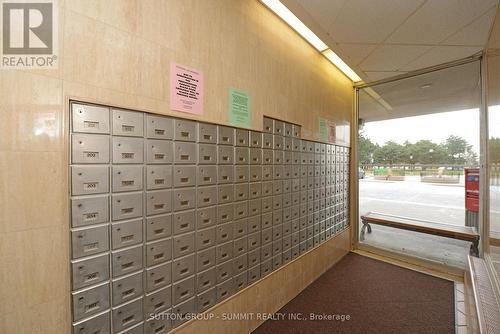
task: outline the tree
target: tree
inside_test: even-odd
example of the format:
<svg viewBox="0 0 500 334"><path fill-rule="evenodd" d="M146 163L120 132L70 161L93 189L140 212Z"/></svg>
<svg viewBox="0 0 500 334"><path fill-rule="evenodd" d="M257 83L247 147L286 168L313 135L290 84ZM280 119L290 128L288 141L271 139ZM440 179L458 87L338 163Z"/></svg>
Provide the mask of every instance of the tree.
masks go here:
<svg viewBox="0 0 500 334"><path fill-rule="evenodd" d="M467 160L472 158L469 152L473 152L472 147L464 138L458 136L450 135L446 140L443 145L448 155L447 162L451 164L465 164Z"/></svg>
<svg viewBox="0 0 500 334"><path fill-rule="evenodd" d="M404 152L403 146L393 141L388 141L385 145L377 149L374 153L374 159L375 163L390 164L390 165L400 163L402 160L403 154L403 150Z"/></svg>
<svg viewBox="0 0 500 334"><path fill-rule="evenodd" d="M361 132L359 134L358 146L359 162L361 164L371 164L372 162L372 156L379 146L375 144Z"/></svg>
<svg viewBox="0 0 500 334"><path fill-rule="evenodd" d="M489 159L491 164L500 164L500 138L498 138L492 137L489 141Z"/></svg>
<svg viewBox="0 0 500 334"><path fill-rule="evenodd" d="M433 164L444 163L447 155L444 149L439 145L428 140L421 140L416 143L412 145L411 155L414 156L412 160L416 163L425 164Z"/></svg>

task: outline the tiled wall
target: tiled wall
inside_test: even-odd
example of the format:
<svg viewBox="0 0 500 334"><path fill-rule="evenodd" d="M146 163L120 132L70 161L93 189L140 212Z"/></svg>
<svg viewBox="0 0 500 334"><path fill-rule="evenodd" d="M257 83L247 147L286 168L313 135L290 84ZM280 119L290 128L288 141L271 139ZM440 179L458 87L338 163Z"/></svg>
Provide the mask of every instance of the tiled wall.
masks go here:
<svg viewBox="0 0 500 334"><path fill-rule="evenodd" d="M227 90L231 86L247 91L252 99L251 130L262 131L263 114L302 125L302 135L306 140L319 138L318 117L328 118L345 128L351 123L353 100L352 82L283 22L257 1L233 0L198 1L172 0L145 1L141 0L59 0L59 67L55 70L0 70L0 217L0 300L10 302L0 304L0 333L30 333L67 334L71 327L71 293L70 248L69 174L68 170L70 99L74 99L146 111L161 115L184 117L220 124L228 124ZM205 82L204 115L191 116L170 110L169 89L169 67L171 60L203 71ZM337 144L348 144L348 132L340 132ZM317 260L326 255L313 250Z"/></svg>
<svg viewBox="0 0 500 334"><path fill-rule="evenodd" d="M188 319L190 314L203 312L342 231L348 226L348 180L349 148L300 139L300 125L264 118L264 133L107 107L74 103L71 107L71 187L72 293L74 333L118 333L127 332L164 333Z"/></svg>

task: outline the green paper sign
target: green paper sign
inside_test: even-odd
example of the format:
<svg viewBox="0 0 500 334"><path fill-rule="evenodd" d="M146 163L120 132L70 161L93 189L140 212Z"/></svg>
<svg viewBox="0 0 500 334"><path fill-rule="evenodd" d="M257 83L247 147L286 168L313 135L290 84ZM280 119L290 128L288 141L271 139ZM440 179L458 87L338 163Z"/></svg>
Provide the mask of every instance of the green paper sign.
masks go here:
<svg viewBox="0 0 500 334"><path fill-rule="evenodd" d="M319 137L320 141L328 141L328 130L327 123L326 119L320 117L319 120Z"/></svg>
<svg viewBox="0 0 500 334"><path fill-rule="evenodd" d="M250 96L246 92L233 88L229 88L229 120L230 124L234 126L246 128L250 128L251 124Z"/></svg>

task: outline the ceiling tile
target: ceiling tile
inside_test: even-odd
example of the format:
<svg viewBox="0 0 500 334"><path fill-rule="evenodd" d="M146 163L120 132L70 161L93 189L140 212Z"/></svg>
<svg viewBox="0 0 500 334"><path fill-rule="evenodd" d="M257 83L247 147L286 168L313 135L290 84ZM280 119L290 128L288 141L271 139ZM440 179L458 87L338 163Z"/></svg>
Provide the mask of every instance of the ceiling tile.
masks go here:
<svg viewBox="0 0 500 334"><path fill-rule="evenodd" d="M338 48L339 54L343 55L342 56L343 59L345 57L349 59L344 59L344 61L357 65L362 61L376 48L376 44L339 44L334 48L336 52Z"/></svg>
<svg viewBox="0 0 500 334"><path fill-rule="evenodd" d="M378 48L363 61L359 66L364 71L398 71L403 66L413 59L418 58L432 47L424 46L400 45L384 45Z"/></svg>
<svg viewBox="0 0 500 334"><path fill-rule="evenodd" d="M482 47L472 47L450 46L435 46L428 52L406 65L401 68L402 70L409 71L425 68L431 66L438 65L447 62L464 58L472 55L482 50Z"/></svg>
<svg viewBox="0 0 500 334"><path fill-rule="evenodd" d="M392 0L377 1L369 0L350 0L343 6L330 27L329 26L328 32L336 43L380 43L386 39L407 17L419 7L423 0L414 0L410 1Z"/></svg>
<svg viewBox="0 0 500 334"><path fill-rule="evenodd" d="M441 45L453 45L476 46L484 46L487 42L489 35L490 29L493 23L495 17L496 11L496 7L492 7L490 10L469 25L463 28L444 41Z"/></svg>
<svg viewBox="0 0 500 334"><path fill-rule="evenodd" d="M326 32L329 27L339 13L344 4L348 0L297 0L297 3L301 5L315 20Z"/></svg>
<svg viewBox="0 0 500 334"><path fill-rule="evenodd" d="M368 77L369 81L369 82L376 81L392 77L406 73L406 72L389 71L385 71L373 72L368 71L363 73Z"/></svg>
<svg viewBox="0 0 500 334"><path fill-rule="evenodd" d="M391 35L386 42L392 43L409 44L437 44L453 34L458 30L472 22L476 18L483 14L490 8L496 5L497 0L429 0Z"/></svg>

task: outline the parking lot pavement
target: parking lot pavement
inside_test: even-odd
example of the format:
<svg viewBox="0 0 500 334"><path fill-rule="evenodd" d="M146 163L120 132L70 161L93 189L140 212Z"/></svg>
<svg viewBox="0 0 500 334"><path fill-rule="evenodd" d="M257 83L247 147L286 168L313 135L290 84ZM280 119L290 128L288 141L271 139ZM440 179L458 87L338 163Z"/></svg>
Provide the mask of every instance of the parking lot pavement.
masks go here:
<svg viewBox="0 0 500 334"><path fill-rule="evenodd" d="M404 181L382 181L371 178L367 178L359 180L359 209L360 215L369 211L376 211L384 213L443 223L458 225L464 225L465 214L464 201L464 188L463 184L438 184L424 183L420 182L419 178L410 178Z"/></svg>
<svg viewBox="0 0 500 334"><path fill-rule="evenodd" d="M421 183L418 177L410 177L403 181L381 181L370 178L359 180L359 211L360 215L369 211L373 211L425 220L464 226L465 215L464 202L464 184L445 185L439 184ZM444 264L461 268L465 267L470 244L466 242L381 226L372 226L373 232L365 235L364 243L381 248Z"/></svg>

